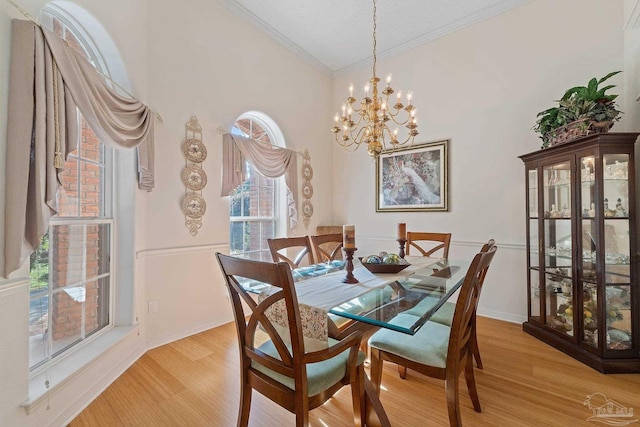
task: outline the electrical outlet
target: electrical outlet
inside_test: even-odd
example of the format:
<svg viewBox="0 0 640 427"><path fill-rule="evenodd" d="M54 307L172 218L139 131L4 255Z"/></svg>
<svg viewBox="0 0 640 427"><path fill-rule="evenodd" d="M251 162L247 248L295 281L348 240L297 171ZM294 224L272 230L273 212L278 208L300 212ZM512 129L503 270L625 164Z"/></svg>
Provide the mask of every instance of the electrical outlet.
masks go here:
<svg viewBox="0 0 640 427"><path fill-rule="evenodd" d="M157 313L158 309L158 301L156 300L152 301L149 301L148 304L148 313L151 314Z"/></svg>

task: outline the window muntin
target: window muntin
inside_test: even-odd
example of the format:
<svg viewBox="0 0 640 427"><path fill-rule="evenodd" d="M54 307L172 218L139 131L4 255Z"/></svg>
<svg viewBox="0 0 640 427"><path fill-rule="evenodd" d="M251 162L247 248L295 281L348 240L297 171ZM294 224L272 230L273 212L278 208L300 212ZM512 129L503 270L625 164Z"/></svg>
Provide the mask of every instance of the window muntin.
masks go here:
<svg viewBox="0 0 640 427"><path fill-rule="evenodd" d="M92 335L110 326L112 315L111 257L112 253L111 182L111 150L106 148L80 114L80 129L77 149L69 153L63 170L59 175L62 184L57 194L58 214L51 219L48 233L43 238L39 247L32 253L30 261L30 286L29 329L30 355L29 367L33 370L47 363ZM91 53L75 34L74 27L53 10L45 9L43 16L57 34L95 65L97 56Z"/></svg>

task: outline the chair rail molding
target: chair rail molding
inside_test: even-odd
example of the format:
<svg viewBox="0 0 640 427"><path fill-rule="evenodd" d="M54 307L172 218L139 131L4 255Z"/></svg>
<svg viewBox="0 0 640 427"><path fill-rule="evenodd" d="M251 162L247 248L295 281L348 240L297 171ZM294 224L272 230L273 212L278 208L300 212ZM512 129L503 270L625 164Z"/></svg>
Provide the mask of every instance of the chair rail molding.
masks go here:
<svg viewBox="0 0 640 427"><path fill-rule="evenodd" d="M485 241L461 240L457 240L451 239L451 246L470 247L478 248L480 247L487 242ZM496 243L501 249L505 249L526 251L526 244L524 243L503 242L496 238ZM396 239L387 235L382 236L359 234L357 238L360 240L379 241L386 242L396 242Z"/></svg>
<svg viewBox="0 0 640 427"><path fill-rule="evenodd" d="M222 243L218 243L206 245L198 245L182 246L151 249L143 249L136 252L136 259L139 259L148 257L172 255L182 253L208 251L214 251L227 252L229 247L229 242Z"/></svg>
<svg viewBox="0 0 640 427"><path fill-rule="evenodd" d="M21 277L19 278L0 281L0 297L13 294L19 291L24 287L28 287L30 282L30 277Z"/></svg>

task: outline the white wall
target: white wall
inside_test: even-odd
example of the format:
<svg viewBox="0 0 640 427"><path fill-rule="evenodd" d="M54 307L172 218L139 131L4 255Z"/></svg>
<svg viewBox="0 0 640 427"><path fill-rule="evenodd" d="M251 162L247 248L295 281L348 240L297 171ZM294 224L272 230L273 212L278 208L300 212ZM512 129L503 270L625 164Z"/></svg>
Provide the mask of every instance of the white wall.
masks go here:
<svg viewBox="0 0 640 427"><path fill-rule="evenodd" d="M108 2L77 1L104 26L113 39L126 67L132 92L159 112L165 122L156 126L156 189L151 193L138 192L136 205L129 208L136 221L135 242L137 256L131 263L135 271L135 325L110 352L61 386L58 377L51 380L53 388L49 396L50 410L42 399L31 407L30 416L21 405L30 398L27 367L28 283L23 279L0 283L0 384L0 425L63 425L88 403L146 349L231 320L230 306L213 253L228 249L228 200L220 197L221 155L221 136L216 130L219 124L228 129L238 115L248 110L259 110L269 115L279 124L289 148L300 150L309 149L316 174L314 201L318 218L330 218L331 160L323 146L331 94L331 78L314 69L215 2L195 0L178 3L117 0ZM209 155L203 166L210 179L204 193L208 206L200 232L193 238L185 226L179 203L185 191L179 177L185 162L181 152L185 123L193 114L199 118ZM0 123L5 126L10 42L10 18L21 16L3 1L0 11ZM43 1L21 0L20 5L36 17ZM149 300L158 301L158 313L148 316L147 309ZM307 234L301 222L290 234ZM0 151L4 153L6 142L4 132L0 137ZM317 223L314 217L309 230L315 229Z"/></svg>
<svg viewBox="0 0 640 427"><path fill-rule="evenodd" d="M144 197L147 203L144 224L146 232L145 253L140 254L139 263L145 275L145 301L158 301L158 313L147 315L146 334L150 347L172 340L185 331L202 330L232 319L224 285L213 251L229 251L228 198L220 198L222 137L215 129L220 125L228 130L239 115L247 110L259 110L273 118L282 131L288 148L302 151L309 148L315 173L313 183L316 214L308 231L301 223L290 234L302 235L315 228L317 218L330 218L331 205L320 200L329 200L331 192L330 156L325 155L327 113L331 95L331 79L308 65L217 3L206 0L189 0L176 9L175 2L155 2L149 9L149 85L150 101L164 116L164 124L156 129L156 191ZM203 192L207 205L202 227L196 236L192 237L185 226L179 203L185 191L179 175L185 166L180 146L185 137L185 124L192 114L196 116L203 128L203 141L209 153L203 165L209 181Z"/></svg>
<svg viewBox="0 0 640 427"><path fill-rule="evenodd" d="M586 84L591 77L601 77L611 71L624 69L623 2L594 0L535 0L501 15L479 23L430 43L378 63L377 69L382 79L391 71L395 90L413 90L420 134L417 143L450 138L449 165L449 213L375 213L375 166L363 150L350 154L338 148L334 149L335 190L333 203L337 223L356 223L359 253L364 254L383 248L394 248L396 224L405 221L409 230L450 230L453 234L452 257L472 255L488 238L496 238L499 250L487 280L480 303L481 314L518 321L526 317L524 166L516 156L538 150L541 141L531 130L538 112L550 107L569 87ZM370 70L363 70L335 80L333 112L343 103L350 81L359 89L370 76ZM611 81L619 86L610 93L620 93L619 104L626 107L625 80L620 74ZM626 115L612 130L620 132L630 129ZM381 38L385 27L379 25L378 33Z"/></svg>

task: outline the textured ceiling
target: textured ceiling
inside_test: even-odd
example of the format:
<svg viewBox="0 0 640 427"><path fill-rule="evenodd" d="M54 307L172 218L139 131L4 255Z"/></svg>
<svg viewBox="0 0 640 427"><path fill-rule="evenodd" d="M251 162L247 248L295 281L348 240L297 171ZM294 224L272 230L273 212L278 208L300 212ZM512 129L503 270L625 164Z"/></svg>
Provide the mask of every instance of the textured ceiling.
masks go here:
<svg viewBox="0 0 640 427"><path fill-rule="evenodd" d="M372 0L219 0L230 10L264 31L280 43L303 57L309 62L336 76L370 64L372 56L373 7ZM432 40L484 19L494 16L524 3L529 0L377 0L377 52L379 58L388 57Z"/></svg>

